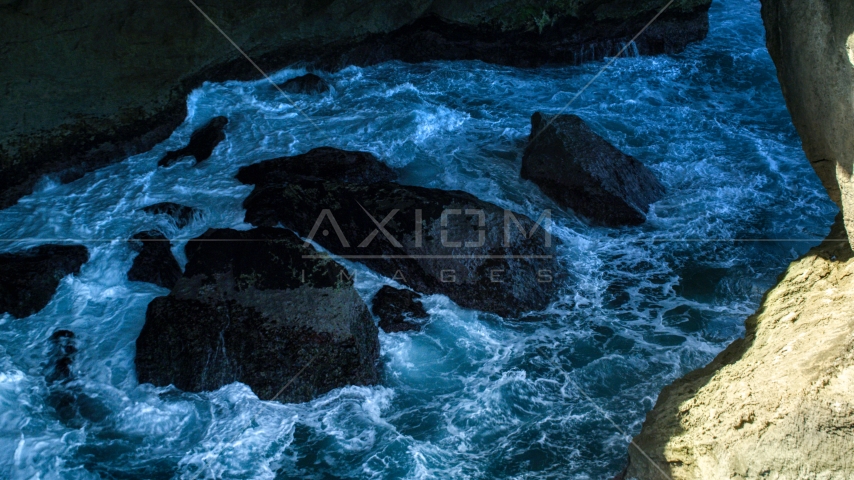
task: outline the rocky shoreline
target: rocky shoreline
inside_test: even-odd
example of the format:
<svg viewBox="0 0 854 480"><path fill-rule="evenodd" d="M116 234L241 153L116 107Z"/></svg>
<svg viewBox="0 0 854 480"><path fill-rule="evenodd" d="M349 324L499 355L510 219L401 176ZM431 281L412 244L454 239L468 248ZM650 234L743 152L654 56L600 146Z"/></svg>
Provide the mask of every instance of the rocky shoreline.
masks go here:
<svg viewBox="0 0 854 480"><path fill-rule="evenodd" d="M662 478L663 473L674 480L722 478L813 478L846 479L854 477L851 453L854 442L854 354L854 326L851 299L854 294L852 244L854 237L854 199L851 178L854 156L854 3L820 0L803 3L790 0L762 0L762 14L767 34L767 43L794 124L802 140L806 156L841 212L825 242L793 262L764 298L758 311L746 321L746 335L732 344L704 368L694 371L664 389L629 449L629 465L621 477L648 480ZM809 15L793 14L809 10Z"/></svg>
<svg viewBox="0 0 854 480"><path fill-rule="evenodd" d="M819 478L846 479L854 476L854 464L850 463L851 447L854 443L854 361L854 311L849 300L854 294L854 258L842 221L839 217L825 242L791 264L774 288L766 294L757 313L747 319L745 337L734 342L705 367L689 374L664 388L640 433L629 447L630 463L622 478L648 480L662 478L662 472L674 480L733 478Z"/></svg>

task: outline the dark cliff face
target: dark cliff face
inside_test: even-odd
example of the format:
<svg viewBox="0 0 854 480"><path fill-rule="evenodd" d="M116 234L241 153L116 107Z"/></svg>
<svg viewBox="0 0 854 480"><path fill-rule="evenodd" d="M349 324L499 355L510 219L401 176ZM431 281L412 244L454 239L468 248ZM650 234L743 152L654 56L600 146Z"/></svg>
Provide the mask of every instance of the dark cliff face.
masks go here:
<svg viewBox="0 0 854 480"><path fill-rule="evenodd" d="M103 165L144 151L168 137L186 116L186 95L205 80L258 78L260 74L211 26L189 1L92 1L74 5L38 0L0 0L0 62L0 88L5 96L0 109L0 207L8 207L32 190L32 185L42 174L53 173L62 181L71 181ZM382 2L293 0L289 2L216 0L204 2L202 9L264 70L272 70L300 60L316 61L318 66L333 69L349 63L363 65L389 60L476 59L499 63L531 66L546 63L573 63L615 54L660 9L664 2L617 0L464 0L391 0ZM649 54L680 51L689 42L704 38L708 27L707 11L711 0L677 0L637 43L639 52Z"/></svg>

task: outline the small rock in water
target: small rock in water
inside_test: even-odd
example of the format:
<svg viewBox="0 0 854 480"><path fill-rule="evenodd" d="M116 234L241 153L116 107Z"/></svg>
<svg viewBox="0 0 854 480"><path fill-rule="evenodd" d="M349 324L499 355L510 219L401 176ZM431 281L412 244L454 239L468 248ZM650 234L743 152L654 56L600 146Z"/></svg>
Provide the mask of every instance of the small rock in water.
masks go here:
<svg viewBox="0 0 854 480"><path fill-rule="evenodd" d="M20 252L0 254L0 314L7 312L17 318L27 317L43 309L49 302L55 293L61 279L70 274L79 273L81 266L89 260L89 254L87 248L81 245L43 245Z"/></svg>
<svg viewBox="0 0 854 480"><path fill-rule="evenodd" d="M329 90L329 84L322 78L309 72L308 74L290 79L278 86L283 92L298 94L316 94L325 92Z"/></svg>
<svg viewBox="0 0 854 480"><path fill-rule="evenodd" d="M134 260L131 268L128 272L128 280L146 282L170 289L174 287L182 273L180 267L171 250L171 243L160 231L152 230L135 234L132 238L131 246L140 253Z"/></svg>
<svg viewBox="0 0 854 480"><path fill-rule="evenodd" d="M195 208L170 202L163 202L143 207L142 210L149 214L158 215L162 214L172 218L175 224L179 229L185 227L195 217L198 212Z"/></svg>
<svg viewBox="0 0 854 480"><path fill-rule="evenodd" d="M188 260L186 270L169 295L155 299L149 304L144 325L136 343L137 352L135 361L139 382L160 386L173 385L185 391L210 391L238 381L248 385L260 399L302 403L335 388L351 385L371 385L379 382L379 344L377 328L345 269L327 256L309 247L292 232L279 228L259 228L246 231L214 229L189 242L185 250Z"/></svg>
<svg viewBox="0 0 854 480"><path fill-rule="evenodd" d="M84 427L88 424L95 424L105 421L112 413L110 408L101 395L87 392L86 387L76 380L72 367L78 350L76 334L69 330L58 330L51 334L48 358L48 367L45 373L48 384L48 394L46 398L46 404L51 407L60 421L70 428L79 429Z"/></svg>
<svg viewBox="0 0 854 480"><path fill-rule="evenodd" d="M372 304L372 311L379 319L379 327L387 333L420 330L421 326L408 320L428 318L428 314L419 300L422 296L410 290L399 289L386 285L380 289L373 299Z"/></svg>
<svg viewBox="0 0 854 480"><path fill-rule="evenodd" d="M73 358L77 351L75 334L71 331L67 330L57 330L51 335L50 339L51 345L49 359L49 363L52 367L48 369L47 380L50 382L62 381L69 379L72 375L71 368L74 358Z"/></svg>
<svg viewBox="0 0 854 480"><path fill-rule="evenodd" d="M523 179L532 180L548 196L562 206L567 207L597 223L608 226L639 225L646 221L649 205L664 197L665 189L652 172L638 160L620 151L590 129L582 119L575 115L560 115L550 116L538 112L533 115L531 135L524 153L521 175Z"/></svg>
<svg viewBox="0 0 854 480"><path fill-rule="evenodd" d="M210 120L207 124L193 132L187 146L181 149L174 151L170 151L158 162L158 166L170 166L181 158L188 156L193 156L197 163L208 159L211 155L214 149L221 141L225 139L224 127L228 123L228 119L224 116L218 116Z"/></svg>

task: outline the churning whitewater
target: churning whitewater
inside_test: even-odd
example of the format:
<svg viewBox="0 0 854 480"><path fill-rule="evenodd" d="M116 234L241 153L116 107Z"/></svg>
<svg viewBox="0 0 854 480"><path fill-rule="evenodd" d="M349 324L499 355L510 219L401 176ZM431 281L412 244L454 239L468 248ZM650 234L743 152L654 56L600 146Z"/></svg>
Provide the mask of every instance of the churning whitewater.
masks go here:
<svg viewBox="0 0 854 480"><path fill-rule="evenodd" d="M789 261L822 239L836 212L803 155L765 47L758 1L726 0L712 4L710 37L679 55L620 59L569 108L616 146L646 163L669 190L641 227L614 229L592 227L549 201L534 185L518 178L533 111L558 112L605 63L520 70L477 62L387 63L365 68L350 67L326 76L333 89L319 96L293 95L294 106L265 81L205 84L188 98L189 116L170 138L152 150L63 185L45 178L34 193L0 214L2 252L61 240L88 246L91 257L79 275L65 278L47 308L26 319L0 318L0 477L53 479L250 478L606 478L623 468L628 444L663 385L704 364L741 333L744 320ZM173 251L183 265L183 244L210 228L248 229L241 204L252 189L233 178L239 167L270 158L301 153L320 146L369 151L401 172L402 183L468 192L497 205L537 218L544 209L553 210L553 234L561 239L560 258L569 278L549 309L509 320L457 307L444 296L426 297L430 320L421 333L380 334L384 369L382 386L340 388L304 405L261 402L241 383L198 395L137 383L133 365L135 342L144 322L147 303L168 290L126 280L135 253L126 240L140 230L158 228L176 240ZM60 328L74 331L79 340L71 391L88 420L64 424L49 404L54 387L45 380L51 334ZM164 153L184 145L193 130L219 114L229 117L225 140L197 168L187 159L165 169L155 166ZM139 210L160 201L196 206L200 212L185 229ZM356 287L366 300L390 281L354 263L343 262L356 276ZM278 82L306 73L303 69L285 69L272 76Z"/></svg>

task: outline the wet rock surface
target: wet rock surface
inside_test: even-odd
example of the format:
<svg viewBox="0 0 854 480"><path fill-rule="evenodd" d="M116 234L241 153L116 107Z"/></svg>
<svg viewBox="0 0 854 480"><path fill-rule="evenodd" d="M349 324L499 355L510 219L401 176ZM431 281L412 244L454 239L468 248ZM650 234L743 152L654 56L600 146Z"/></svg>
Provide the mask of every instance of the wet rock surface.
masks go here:
<svg viewBox="0 0 854 480"><path fill-rule="evenodd" d="M307 246L291 232L277 228L259 228L247 231L210 230L186 246L188 263L184 274L170 294L152 301L146 313L146 322L137 341L136 367L139 381L160 386L172 384L185 391L208 391L238 381L248 385L260 399L287 402L306 401L335 388L350 385L372 385L379 381L379 345L377 328L343 267Z"/></svg>
<svg viewBox="0 0 854 480"><path fill-rule="evenodd" d="M173 288L182 274L180 267L171 250L171 244L164 234L155 230L136 233L131 240L131 247L140 253L135 257L131 268L128 272L128 280L151 283L169 289Z"/></svg>
<svg viewBox="0 0 854 480"><path fill-rule="evenodd" d="M507 211L464 192L408 186L386 181L371 183L350 183L340 180L333 165L336 159L328 159L328 164L313 175L303 176L304 163L283 161L263 162L248 168L266 175L250 175L243 169L238 175L238 179L255 184L255 189L245 201L246 221L259 226L281 225L315 241L331 252L363 263L370 268L421 293L446 295L461 306L511 317L548 305L560 270L554 255L554 241L527 216ZM381 169L374 158L360 166L365 169ZM330 171L329 180L320 178ZM366 177L352 174L355 179Z"/></svg>
<svg viewBox="0 0 854 480"><path fill-rule="evenodd" d="M318 94L328 91L330 88L329 84L322 78L314 74L309 73L305 75L290 79L278 86L278 88L287 93L302 94Z"/></svg>
<svg viewBox="0 0 854 480"><path fill-rule="evenodd" d="M196 163L206 160L210 157L214 149L225 137L224 129L228 122L227 118L223 116L216 116L206 124L193 132L187 146L178 150L170 151L158 162L158 166L170 166L182 158L189 156L194 157Z"/></svg>
<svg viewBox="0 0 854 480"><path fill-rule="evenodd" d="M0 314L8 312L14 317L23 318L42 310L49 302L55 293L61 279L70 274L78 273L82 265L88 261L89 255L87 248L79 245L43 245L19 252L0 254Z"/></svg>
<svg viewBox="0 0 854 480"><path fill-rule="evenodd" d="M644 223L650 204L664 197L665 189L652 172L636 159L623 153L593 131L580 117L573 115L550 116L537 112L532 117L532 129L528 144L524 152L521 176L536 183L544 193L562 206L569 208L597 223L609 226L636 225Z"/></svg>
<svg viewBox="0 0 854 480"><path fill-rule="evenodd" d="M373 298L371 308L373 314L379 318L379 327L387 333L391 333L407 331L417 331L422 328L419 324L409 320L414 319L423 319L429 316L420 301L421 295L410 290L398 289L387 285L381 288Z"/></svg>
<svg viewBox="0 0 854 480"><path fill-rule="evenodd" d="M163 202L141 208L145 212L154 215L164 215L171 218L177 228L181 229L188 225L193 218L200 213L197 209L171 202Z"/></svg>

